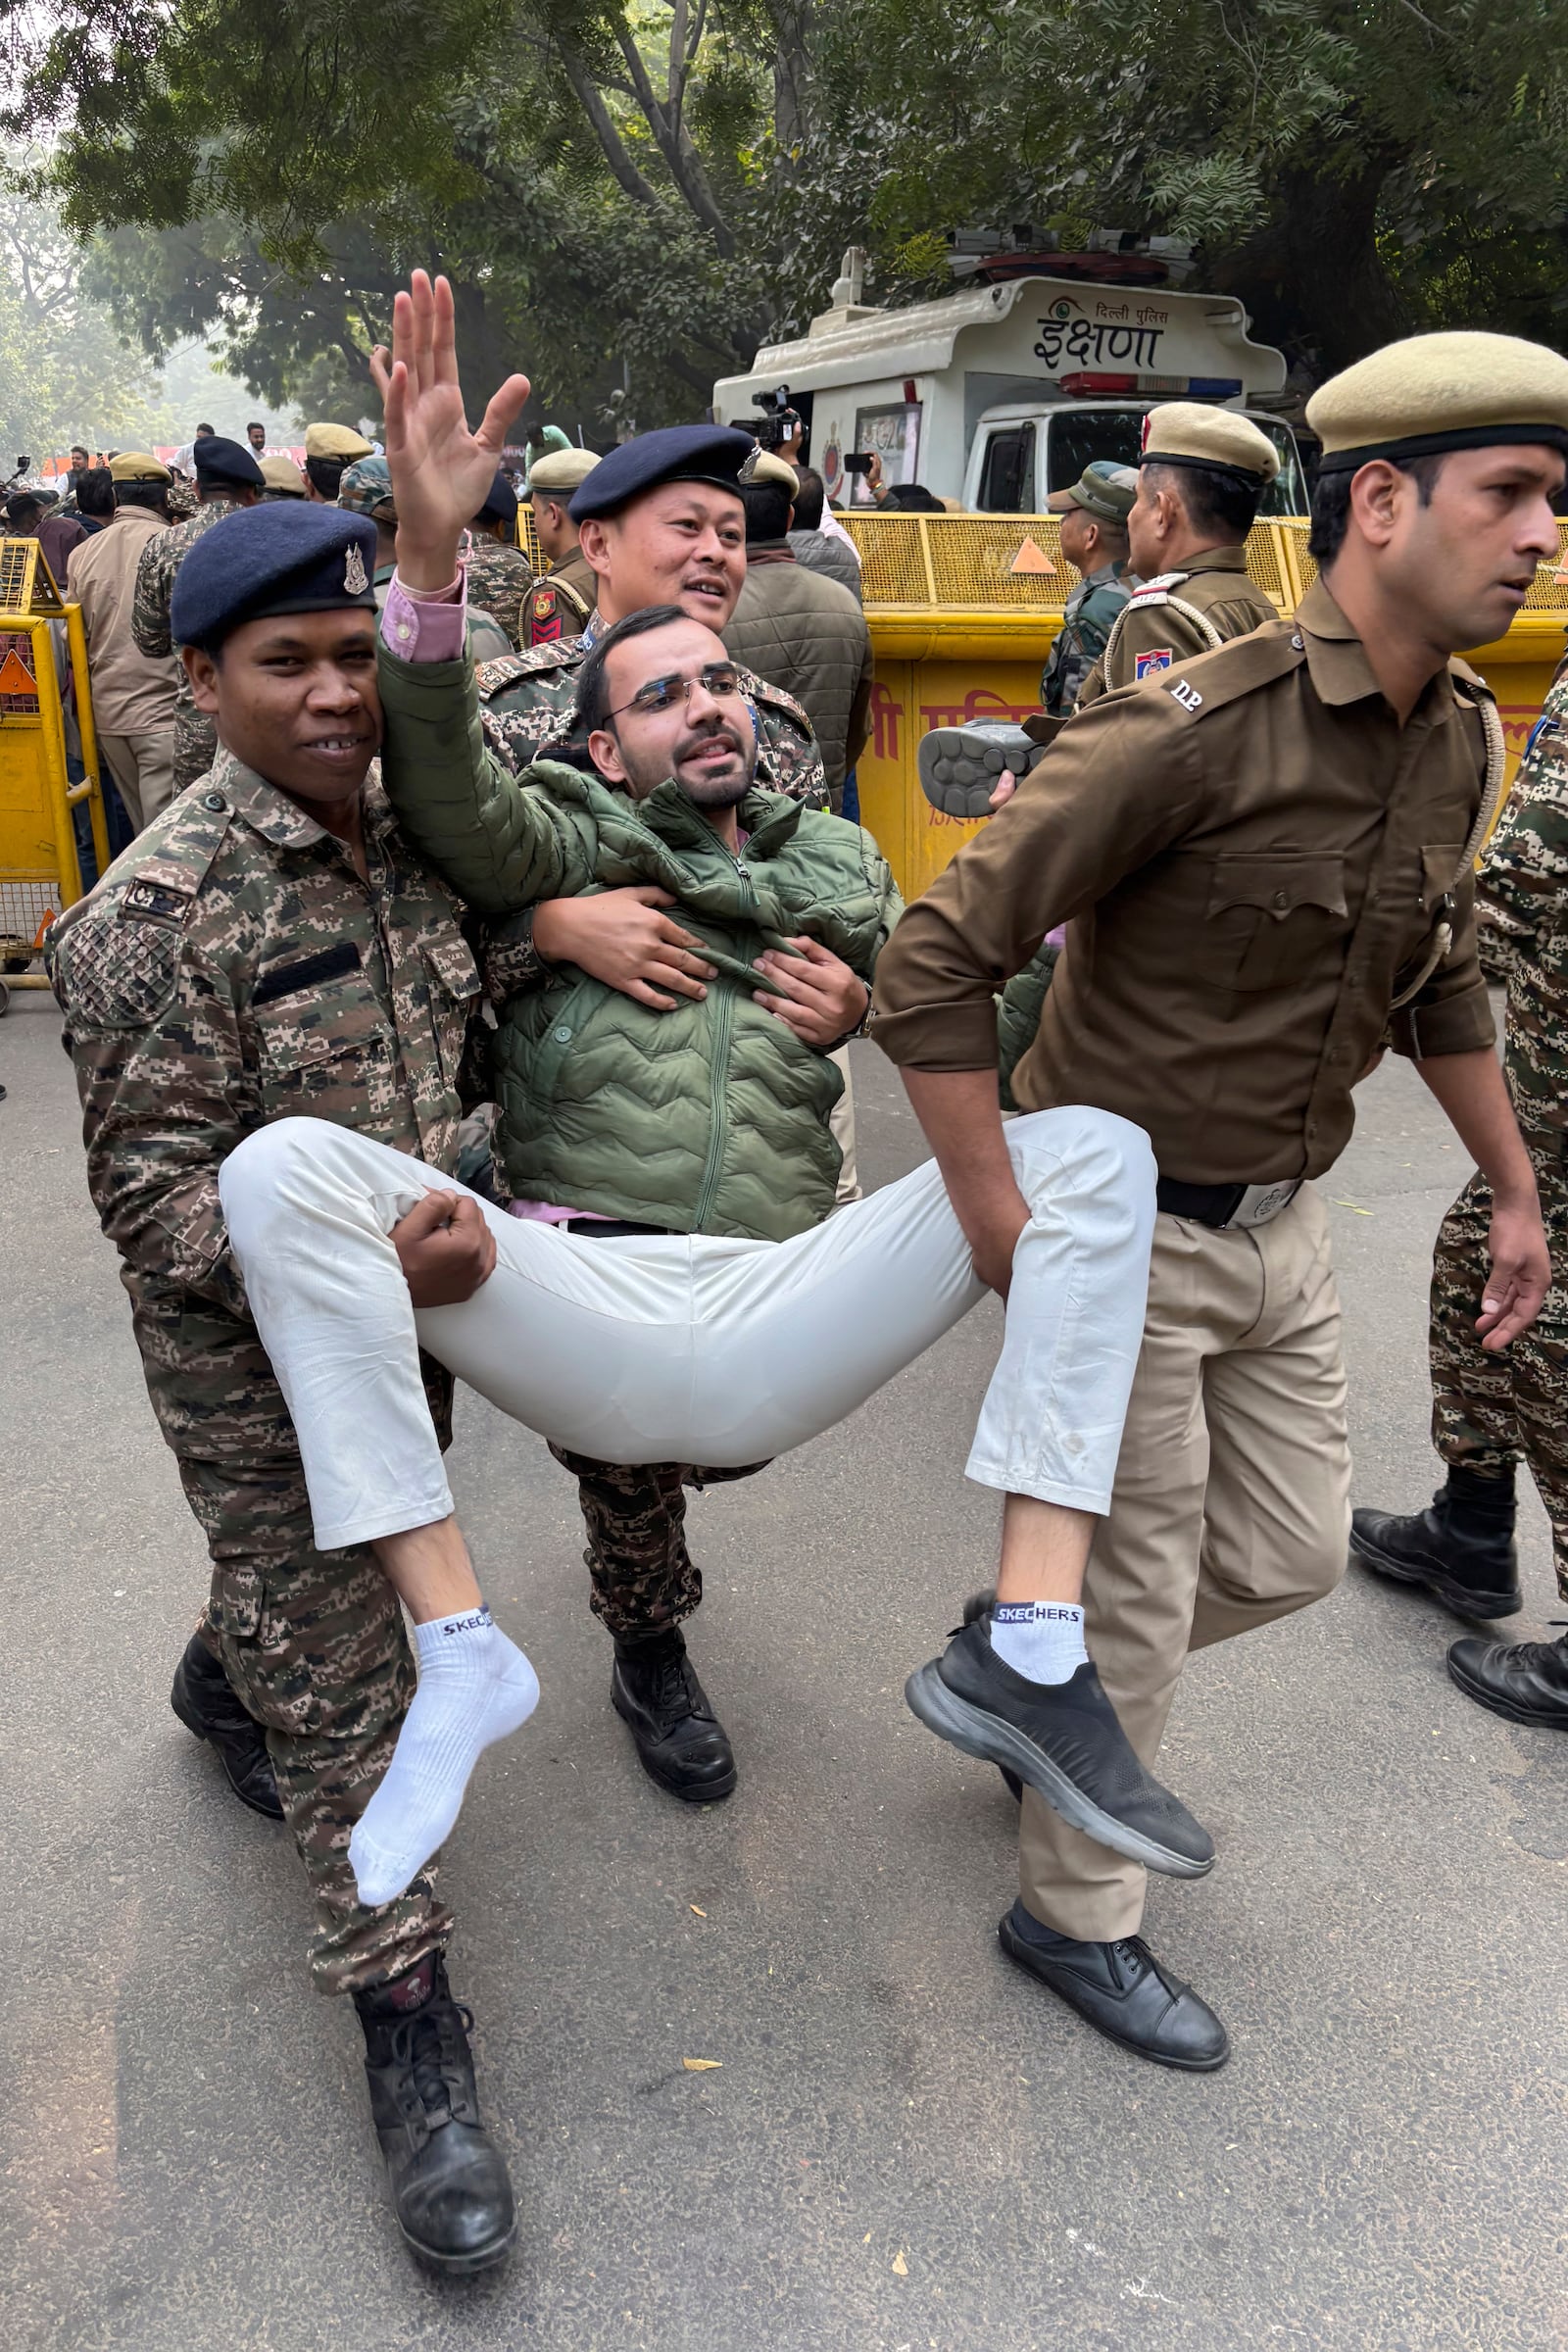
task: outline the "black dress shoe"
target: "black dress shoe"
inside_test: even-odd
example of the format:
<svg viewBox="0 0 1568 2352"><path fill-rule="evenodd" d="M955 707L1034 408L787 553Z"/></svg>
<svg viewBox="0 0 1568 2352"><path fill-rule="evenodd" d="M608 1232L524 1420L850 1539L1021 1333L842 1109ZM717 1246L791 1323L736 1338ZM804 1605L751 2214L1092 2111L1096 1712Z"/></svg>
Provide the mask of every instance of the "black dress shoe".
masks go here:
<svg viewBox="0 0 1568 2352"><path fill-rule="evenodd" d="M1470 1698L1517 1724L1568 1730L1568 1637L1553 1642L1500 1643L1470 1637L1453 1643L1446 1656L1450 1678Z"/></svg>
<svg viewBox="0 0 1568 2352"><path fill-rule="evenodd" d="M1213 1866L1212 1838L1179 1802L1147 1772L1127 1740L1091 1660L1062 1685L1044 1685L1019 1676L995 1654L988 1622L976 1617L953 1639L943 1656L912 1674L906 1686L906 1702L928 1728L971 1755L1017 1773L1071 1826L1119 1853L1164 1875L1192 1878L1203 1875Z"/></svg>
<svg viewBox="0 0 1568 2352"><path fill-rule="evenodd" d="M1492 1620L1518 1613L1523 1607L1513 1532L1513 1492L1511 1483L1466 1479L1458 1492L1453 1474L1426 1510L1403 1516L1359 1507L1352 1514L1350 1550L1372 1572L1401 1584L1423 1587L1453 1613L1463 1618ZM1474 1490L1487 1484L1495 1485L1495 1495L1474 1502Z"/></svg>
<svg viewBox="0 0 1568 2352"><path fill-rule="evenodd" d="M704 1804L727 1797L736 1787L737 1773L733 1751L688 1657L679 1630L641 1642L616 1641L612 1689L612 1704L630 1729L645 1772L664 1789L685 1801Z"/></svg>
<svg viewBox="0 0 1568 2352"><path fill-rule="evenodd" d="M480 2122L467 2034L472 2014L452 2000L441 1956L435 1955L393 1983L354 1996L367 2042L366 2070L372 2111L400 2230L414 2253L432 2267L451 2275L480 2272L505 2259L515 2235L515 2209L505 2160Z"/></svg>
<svg viewBox="0 0 1568 2352"><path fill-rule="evenodd" d="M1006 1955L1063 1998L1084 2020L1111 2040L1158 2064L1183 2071L1213 2072L1225 2064L1230 2054L1229 2036L1219 2018L1190 1987L1164 1971L1140 1936L1105 1942L1074 1940L1049 1930L1018 1903L999 1924L999 1940Z"/></svg>
<svg viewBox="0 0 1568 2352"><path fill-rule="evenodd" d="M221 1665L198 1636L193 1636L177 1667L171 1693L171 1704L177 1717L195 1737L213 1744L235 1794L252 1810L277 1821L284 1817L263 1729L248 1713L234 1691Z"/></svg>

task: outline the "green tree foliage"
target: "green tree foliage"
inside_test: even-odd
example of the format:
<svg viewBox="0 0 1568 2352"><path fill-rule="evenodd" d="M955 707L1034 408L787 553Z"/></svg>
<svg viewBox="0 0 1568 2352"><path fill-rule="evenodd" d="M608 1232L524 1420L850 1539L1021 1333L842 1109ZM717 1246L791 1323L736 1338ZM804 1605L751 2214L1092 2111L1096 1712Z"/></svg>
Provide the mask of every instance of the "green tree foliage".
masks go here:
<svg viewBox="0 0 1568 2352"><path fill-rule="evenodd" d="M478 375L525 366L546 407L593 422L623 381L640 424L698 411L714 376L747 366L760 340L799 329L822 302L847 243L868 247L873 300L893 301L948 284L943 233L964 223L1033 222L1072 243L1091 222L1196 239L1202 281L1244 296L1261 331L1318 373L1411 326L1470 321L1561 338L1568 190L1568 52L1551 0L275 0L57 1L47 14L0 0L23 65L28 122L55 126L54 183L76 229L108 237L92 279L149 350L183 332L213 331L258 392L281 399L309 384L354 410L366 405L365 354L385 328L391 291L416 262L446 267L460 292L465 347Z"/></svg>

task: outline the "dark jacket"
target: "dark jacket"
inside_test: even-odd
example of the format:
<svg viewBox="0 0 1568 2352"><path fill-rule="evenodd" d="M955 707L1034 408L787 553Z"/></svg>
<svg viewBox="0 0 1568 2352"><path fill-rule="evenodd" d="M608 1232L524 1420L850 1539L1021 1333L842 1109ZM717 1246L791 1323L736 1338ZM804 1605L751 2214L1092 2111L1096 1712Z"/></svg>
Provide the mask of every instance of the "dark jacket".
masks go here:
<svg viewBox="0 0 1568 2352"><path fill-rule="evenodd" d="M807 710L820 748L830 794L836 806L847 774L866 743L873 665L869 634L863 612L849 591L799 563L785 542L760 544L748 550L748 576L723 638L732 657L771 684L784 688Z"/></svg>

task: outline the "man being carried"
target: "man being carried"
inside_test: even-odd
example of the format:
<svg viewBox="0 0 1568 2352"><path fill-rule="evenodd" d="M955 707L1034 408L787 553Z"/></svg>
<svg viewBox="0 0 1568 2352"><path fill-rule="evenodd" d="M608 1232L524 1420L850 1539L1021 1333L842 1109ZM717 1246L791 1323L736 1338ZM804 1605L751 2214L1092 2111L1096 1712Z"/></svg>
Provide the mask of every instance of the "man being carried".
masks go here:
<svg viewBox="0 0 1568 2352"><path fill-rule="evenodd" d="M1480 1318L1489 1348L1515 1339L1539 1311L1549 1269L1534 1176L1502 1083L1474 938L1472 862L1503 776L1500 727L1488 690L1448 653L1501 636L1558 541L1553 511L1568 448L1568 360L1515 338L1447 333L1391 346L1320 389L1307 413L1325 447L1311 541L1323 573L1296 613L1079 712L1008 806L907 911L878 969L876 1039L902 1067L983 1275L1004 1267L1031 1210L1018 1193L998 1103L996 983L1025 965L1052 925L1068 920L1067 948L1012 1091L1024 1109L1076 1101L1118 1112L1149 1131L1161 1172L1145 1338L1109 1516L1097 1530L1087 1585L1091 1645L1141 1757L1152 1766L1188 1650L1263 1625L1323 1595L1344 1573L1348 1523L1345 1380L1326 1215L1311 1183L1343 1151L1354 1121L1350 1089L1391 1026L1491 1186L1490 1271ZM1001 1927L1004 1949L1108 2036L1165 2065L1211 2070L1229 2054L1224 2026L1139 1939L1145 1877L1024 1792L1019 1899ZM943 1684L966 1689L1015 1615L1001 1604L969 1622L936 1669Z"/></svg>
<svg viewBox="0 0 1568 2352"><path fill-rule="evenodd" d="M394 1900L451 1825L477 1754L515 1726L519 1656L489 1620L453 1510L417 1380L418 1341L505 1410L561 1444L615 1464L698 1460L736 1470L829 1427L984 1295L932 1167L825 1223L837 1164L826 1122L838 1085L824 1049L864 1013L865 980L895 901L885 864L860 829L754 786L757 737L719 640L670 608L607 631L584 664L581 714L596 773L539 761L520 784L484 751L463 643L458 535L491 433L468 434L457 383L449 292L419 275L395 310L398 360L385 383L387 436L400 511L399 575L383 620L384 777L409 825L442 857L470 905L493 915L632 872L674 884L715 968L715 987L675 1025L570 972L507 1007L498 1149L514 1191L553 1210L516 1219L485 1205L488 1263L441 1303L405 1279L397 1243L407 1217L471 1217L471 1200L413 1159L317 1121L291 1119L253 1137L225 1162L221 1190L229 1239L298 1432L320 1544L369 1542L413 1612L426 1676L392 1765L349 1847L364 1900ZM1011 1289L1005 1345L970 1460L971 1476L1005 1493L1001 1588L1021 1604L1050 1599L1005 1662L947 1706L957 1736L1042 1788L1078 1826L1171 1873L1199 1876L1212 1860L1206 1834L1136 1765L1084 1655L1074 1590L1111 1477L1137 1336L1152 1208L1145 1143L1125 1122L1073 1108L1015 1123L1008 1140L1034 1213L998 1284Z"/></svg>

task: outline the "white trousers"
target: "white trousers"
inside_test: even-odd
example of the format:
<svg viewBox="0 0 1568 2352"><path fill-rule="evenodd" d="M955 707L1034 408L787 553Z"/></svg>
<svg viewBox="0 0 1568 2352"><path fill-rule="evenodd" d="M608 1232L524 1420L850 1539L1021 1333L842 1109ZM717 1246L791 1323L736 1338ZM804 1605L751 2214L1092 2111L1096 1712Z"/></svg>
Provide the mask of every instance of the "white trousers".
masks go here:
<svg viewBox="0 0 1568 2352"><path fill-rule="evenodd" d="M389 1233L424 1191L463 1189L423 1164L326 1121L288 1117L246 1138L222 1165L220 1188L233 1253L297 1432L318 1547L331 1550L444 1519L453 1507L416 1363L420 1346L504 1412L569 1449L610 1462L692 1461L727 1468L766 1460L834 1425L940 1337L985 1295L934 1161L784 1244L681 1236L588 1240L481 1206L498 1245L494 1274L465 1304L415 1311ZM1004 1339L967 1464L970 1479L1101 1515L1107 1509L1144 1317L1154 1210L1154 1161L1145 1133L1110 1113L1073 1106L1010 1121L1006 1144L1032 1217L1017 1243Z"/></svg>

